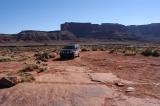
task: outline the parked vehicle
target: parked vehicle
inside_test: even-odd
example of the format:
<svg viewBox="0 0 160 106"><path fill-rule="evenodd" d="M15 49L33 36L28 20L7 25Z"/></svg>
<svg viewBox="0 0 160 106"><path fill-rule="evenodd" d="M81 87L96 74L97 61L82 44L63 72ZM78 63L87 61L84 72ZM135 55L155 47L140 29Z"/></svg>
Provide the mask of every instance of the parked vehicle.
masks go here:
<svg viewBox="0 0 160 106"><path fill-rule="evenodd" d="M80 55L80 45L78 44L70 44L72 45L68 45L61 49L60 51L60 55L61 59L66 58L73 58L81 56Z"/></svg>

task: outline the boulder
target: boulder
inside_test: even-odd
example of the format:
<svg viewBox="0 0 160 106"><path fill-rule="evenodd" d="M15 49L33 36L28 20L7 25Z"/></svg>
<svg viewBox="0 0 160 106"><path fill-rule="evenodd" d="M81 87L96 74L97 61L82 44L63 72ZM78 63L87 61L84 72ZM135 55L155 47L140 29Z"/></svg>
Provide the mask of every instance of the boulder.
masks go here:
<svg viewBox="0 0 160 106"><path fill-rule="evenodd" d="M0 88L8 88L13 86L19 83L20 82L22 82L19 80L21 79L15 76L4 76L6 77L1 77L0 80Z"/></svg>

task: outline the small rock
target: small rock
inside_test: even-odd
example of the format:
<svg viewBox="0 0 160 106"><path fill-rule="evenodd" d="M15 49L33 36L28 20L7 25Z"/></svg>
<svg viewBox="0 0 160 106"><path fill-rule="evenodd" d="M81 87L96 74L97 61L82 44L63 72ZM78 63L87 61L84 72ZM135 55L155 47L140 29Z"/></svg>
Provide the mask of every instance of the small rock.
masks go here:
<svg viewBox="0 0 160 106"><path fill-rule="evenodd" d="M36 64L41 64L41 62L39 61L37 61Z"/></svg>
<svg viewBox="0 0 160 106"><path fill-rule="evenodd" d="M48 62L48 60L46 59L41 60L44 62Z"/></svg>
<svg viewBox="0 0 160 106"><path fill-rule="evenodd" d="M120 82L116 82L115 85L119 87L121 87L126 86L124 84Z"/></svg>
<svg viewBox="0 0 160 106"><path fill-rule="evenodd" d="M135 90L136 89L132 87L128 87L126 91L127 92L134 92Z"/></svg>
<svg viewBox="0 0 160 106"><path fill-rule="evenodd" d="M44 66L48 66L48 64L46 63L41 64Z"/></svg>

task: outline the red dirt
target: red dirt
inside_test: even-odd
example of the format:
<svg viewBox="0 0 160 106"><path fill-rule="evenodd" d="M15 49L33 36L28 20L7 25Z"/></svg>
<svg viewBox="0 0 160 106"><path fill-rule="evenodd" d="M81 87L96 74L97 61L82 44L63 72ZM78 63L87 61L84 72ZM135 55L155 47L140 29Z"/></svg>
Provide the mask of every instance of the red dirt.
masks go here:
<svg viewBox="0 0 160 106"><path fill-rule="evenodd" d="M40 73L35 75L36 81L32 83L22 83L8 89L0 89L0 105L3 106L11 106L9 105L20 106L22 105L27 106L73 106L125 106L137 106L141 105L146 106L156 106L160 105L160 59L159 57L145 57L140 55L134 56L125 56L122 54L110 54L104 51L97 51L93 52L82 52L80 57L73 60L62 61L57 58L53 60L49 60L47 63L48 71ZM7 63L8 67L4 67L6 63L0 63L0 70L16 69L16 68L20 67L21 64L15 62ZM124 83L124 87L118 87L113 83L118 80ZM134 87L136 91L127 93L126 91L127 87ZM34 63L33 56L28 62ZM27 53L32 56L33 53ZM109 77L109 79L104 77ZM94 76L93 78L92 73Z"/></svg>

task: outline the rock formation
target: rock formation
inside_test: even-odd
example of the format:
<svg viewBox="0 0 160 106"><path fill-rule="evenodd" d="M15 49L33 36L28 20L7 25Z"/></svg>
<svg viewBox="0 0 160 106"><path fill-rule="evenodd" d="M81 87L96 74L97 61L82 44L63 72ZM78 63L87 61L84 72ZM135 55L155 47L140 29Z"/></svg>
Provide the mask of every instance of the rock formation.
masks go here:
<svg viewBox="0 0 160 106"><path fill-rule="evenodd" d="M80 23L70 22L71 23L65 22L67 23L61 24L61 30L59 31L37 31L29 30L23 31L17 34L0 34L0 43L7 42L17 42L22 41L26 42L28 41L41 42L45 41L62 40L76 40L80 38L87 39L92 39L111 40L109 39L118 40L124 40L122 39L129 40L160 40L160 23L157 23L145 25L135 25L127 26L119 24L113 23L103 23L99 25L99 24L84 23Z"/></svg>

